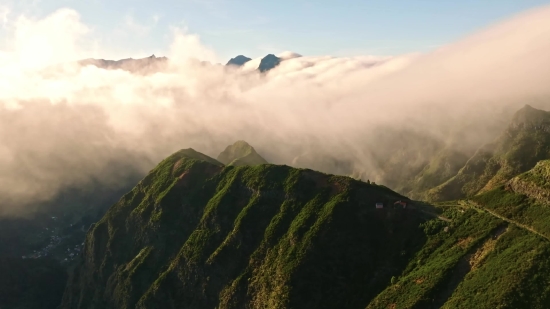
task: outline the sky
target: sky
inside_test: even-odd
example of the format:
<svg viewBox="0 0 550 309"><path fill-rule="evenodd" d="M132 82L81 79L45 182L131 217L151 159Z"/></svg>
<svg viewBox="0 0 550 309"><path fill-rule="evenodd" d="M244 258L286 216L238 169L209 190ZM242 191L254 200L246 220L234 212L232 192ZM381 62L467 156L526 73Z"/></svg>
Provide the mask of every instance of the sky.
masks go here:
<svg viewBox="0 0 550 309"><path fill-rule="evenodd" d="M354 56L359 55L394 55L430 51L473 33L477 30L505 19L526 10L550 3L542 0L483 0L442 1L417 0L369 1L365 0L335 1L322 0L312 1L299 0L259 1L233 0L157 0L153 1L133 0L1 0L0 6L0 48L6 44L6 34L15 20L22 15L34 19L41 19L62 8L70 8L78 12L82 23L89 27L89 33L102 48L104 58L144 57L154 54L161 56L166 53L172 38L173 28L185 29L190 33L198 35L205 46L215 51L222 62L241 54L254 58L284 51L291 51L306 55Z"/></svg>

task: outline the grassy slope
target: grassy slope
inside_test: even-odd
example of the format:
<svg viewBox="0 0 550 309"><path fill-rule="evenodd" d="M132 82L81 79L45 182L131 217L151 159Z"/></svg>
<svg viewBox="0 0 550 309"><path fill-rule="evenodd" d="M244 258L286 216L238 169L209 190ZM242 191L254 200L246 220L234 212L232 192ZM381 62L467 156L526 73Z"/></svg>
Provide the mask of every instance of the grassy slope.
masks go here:
<svg viewBox="0 0 550 309"><path fill-rule="evenodd" d="M62 308L135 308L174 308L179 306L201 308L241 308L246 305L252 308L332 308L337 307L362 308L387 285L391 277L400 273L410 257L423 243L424 235L418 226L423 220L413 212L404 210L375 210L374 203L381 201L390 203L403 197L384 187L356 181L350 178L327 175L309 170L294 169L286 166L262 165L254 167L224 167L196 159L197 155L188 151L176 153L162 162L128 194L124 196L88 234L84 258L75 271L65 295Z"/></svg>
<svg viewBox="0 0 550 309"><path fill-rule="evenodd" d="M550 307L550 242L544 238L495 217L487 213L469 209L462 213L456 208L450 208L443 214L454 219L447 232L433 220L425 224L429 236L425 246L414 257L401 275L369 304L366 308L546 308Z"/></svg>
<svg viewBox="0 0 550 309"><path fill-rule="evenodd" d="M526 171L535 166L538 161L550 158L550 113L526 106L515 114L511 124L496 141L479 149L474 155L456 175L444 183L430 190L427 195L428 199L434 201L452 200L472 196L480 192L488 191L501 185L515 176Z"/></svg>
<svg viewBox="0 0 550 309"><path fill-rule="evenodd" d="M550 174L550 161L541 161L533 169L514 178L507 185L498 187L475 196L465 205L477 205L466 210L455 207L443 207L444 211L443 216L454 218L447 233L443 228L444 222L430 221L424 224L428 237L426 244L411 261L403 273L386 289L366 308L550 308L550 228L547 224L550 220L550 210L546 193L549 186Z"/></svg>

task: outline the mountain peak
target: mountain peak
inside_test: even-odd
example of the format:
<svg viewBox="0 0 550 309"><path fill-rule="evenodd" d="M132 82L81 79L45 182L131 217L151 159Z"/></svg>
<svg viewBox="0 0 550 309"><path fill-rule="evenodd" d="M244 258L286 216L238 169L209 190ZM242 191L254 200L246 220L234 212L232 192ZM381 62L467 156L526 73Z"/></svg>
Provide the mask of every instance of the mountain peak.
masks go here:
<svg viewBox="0 0 550 309"><path fill-rule="evenodd" d="M233 165L237 166L246 165L252 165L267 164L268 162L256 152L254 148L245 141L240 140L229 146L227 146L225 150L218 155L217 160L227 165Z"/></svg>
<svg viewBox="0 0 550 309"><path fill-rule="evenodd" d="M259 67L257 68L262 72L268 71L270 70L277 66L281 63L281 58L278 57L272 54L266 55L268 56L263 57Z"/></svg>
<svg viewBox="0 0 550 309"><path fill-rule="evenodd" d="M550 120L550 114L549 112L537 109L527 104L515 113L512 120L512 125L524 124L531 123L541 123Z"/></svg>
<svg viewBox="0 0 550 309"><path fill-rule="evenodd" d="M235 57L230 59L226 65L230 65L241 66L245 64L247 62L251 60L251 58L249 58L243 55L239 55Z"/></svg>
<svg viewBox="0 0 550 309"><path fill-rule="evenodd" d="M260 64L258 68L260 72L264 72L272 69L279 65L282 59L278 57L273 54L269 54L262 58Z"/></svg>

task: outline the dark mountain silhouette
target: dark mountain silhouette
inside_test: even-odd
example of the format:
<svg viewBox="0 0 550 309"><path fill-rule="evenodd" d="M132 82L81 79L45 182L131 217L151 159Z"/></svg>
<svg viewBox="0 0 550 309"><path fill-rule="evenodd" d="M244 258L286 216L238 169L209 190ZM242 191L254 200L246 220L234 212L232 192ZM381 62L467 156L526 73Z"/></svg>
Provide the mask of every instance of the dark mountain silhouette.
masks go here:
<svg viewBox="0 0 550 309"><path fill-rule="evenodd" d="M91 65L101 68L111 70L123 70L139 74L151 74L166 69L169 59L166 57L157 57L153 55L149 57L137 59L130 58L118 60L92 59L93 58L81 60L77 63L84 66ZM271 54L263 57L257 69L261 72L265 72L272 69L278 65L283 59ZM242 55L238 55L227 62L226 66L235 66L240 67L252 59ZM213 65L209 62L205 61L200 61L199 63L204 66Z"/></svg>
<svg viewBox="0 0 550 309"><path fill-rule="evenodd" d="M226 65L230 65L241 66L245 64L247 62L251 60L252 59L242 55L239 55L234 58L232 58L228 61Z"/></svg>
<svg viewBox="0 0 550 309"><path fill-rule="evenodd" d="M259 72L265 72L274 68L279 65L282 60L276 56L272 54L268 54L268 55L261 59L261 62L258 68Z"/></svg>

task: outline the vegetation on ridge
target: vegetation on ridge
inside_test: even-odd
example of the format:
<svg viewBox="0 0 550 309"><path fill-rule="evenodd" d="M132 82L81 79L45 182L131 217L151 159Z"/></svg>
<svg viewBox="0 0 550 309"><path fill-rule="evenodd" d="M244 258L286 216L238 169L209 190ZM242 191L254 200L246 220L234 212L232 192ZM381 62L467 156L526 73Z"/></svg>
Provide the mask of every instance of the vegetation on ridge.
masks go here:
<svg viewBox="0 0 550 309"><path fill-rule="evenodd" d="M273 307L330 308L341 306L352 308L363 308L406 264L409 257L422 245L425 236L418 226L424 219L405 209L375 209L375 203L383 202L387 205L404 198L389 189L343 177L327 175L309 170L294 169L286 166L262 165L251 167L224 167L187 157L185 153L179 152L166 159L105 215L89 232L83 259L71 279L65 295L62 308L90 308L95 305L104 308L143 308L170 307L174 304L207 308Z"/></svg>

